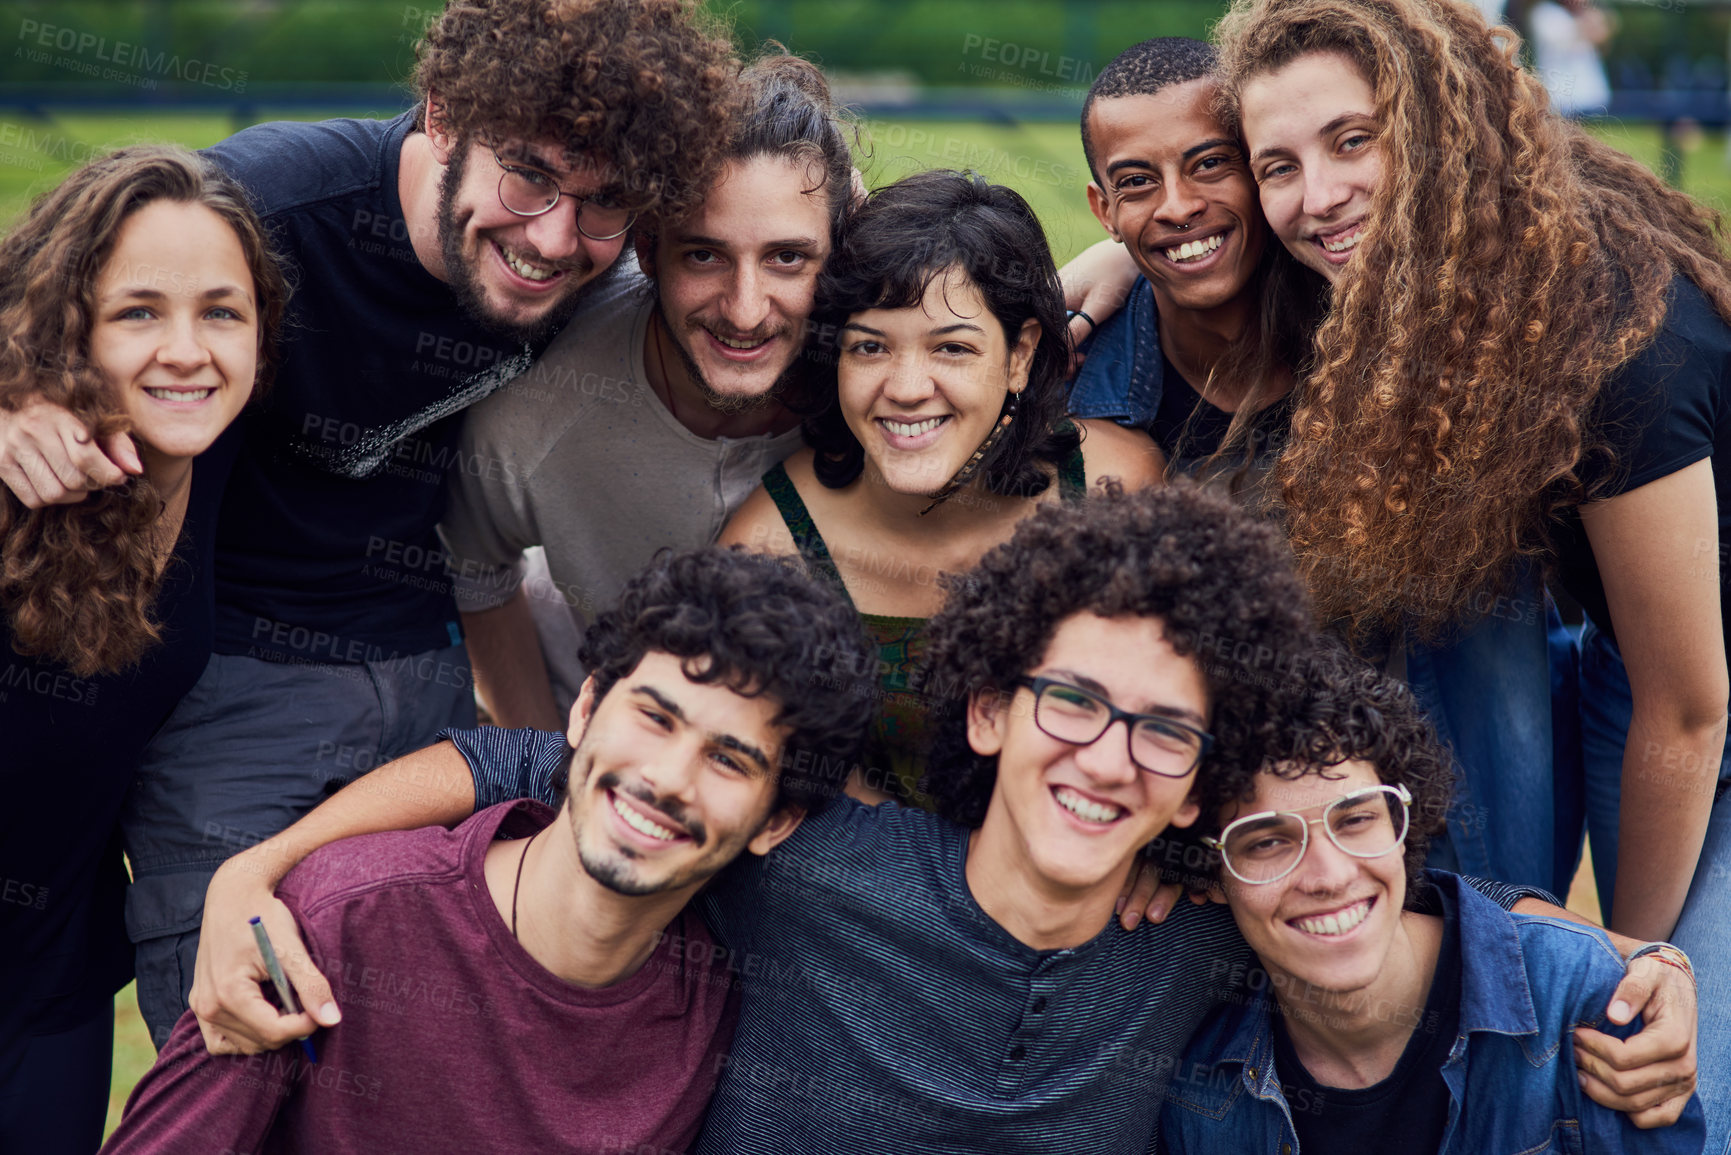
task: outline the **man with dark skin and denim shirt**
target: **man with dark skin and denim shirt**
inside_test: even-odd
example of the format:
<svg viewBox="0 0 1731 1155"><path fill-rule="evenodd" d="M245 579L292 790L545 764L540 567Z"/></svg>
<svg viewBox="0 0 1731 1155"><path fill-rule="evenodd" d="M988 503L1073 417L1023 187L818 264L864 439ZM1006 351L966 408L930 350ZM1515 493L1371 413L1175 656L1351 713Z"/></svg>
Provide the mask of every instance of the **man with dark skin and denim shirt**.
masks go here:
<svg viewBox="0 0 1731 1155"><path fill-rule="evenodd" d="M1262 286L1270 260L1278 259L1239 140L1214 114L1216 55L1210 44L1170 36L1144 41L1116 57L1095 79L1082 109L1081 136L1092 179L1087 189L1089 207L1111 239L1096 247L1112 266L1099 269L1104 280L1116 280L1127 256L1138 274L1121 309L1084 301L1070 328L1087 355L1072 389L1071 410L1077 416L1109 419L1148 431L1179 472L1188 473L1220 449L1239 410L1246 410L1249 460L1267 456L1290 420L1291 373L1285 362L1243 353L1258 349ZM1066 278L1094 267L1092 254L1066 269Z"/></svg>
<svg viewBox="0 0 1731 1155"><path fill-rule="evenodd" d="M696 1151L1014 1150L1031 1136L1089 1151L1141 1151L1151 1144L1160 1101L1185 1039L1249 955L1222 908L1182 904L1165 922L1124 930L1112 913L1121 884L1142 846L1167 828L1195 821L1194 774L1255 758L1261 736L1246 689L1310 643L1307 602L1277 532L1217 496L1186 485L1039 511L959 583L933 627L932 680L955 704L940 729L927 782L940 814L838 799L766 857L736 864L700 900L710 930L735 957L746 959L740 1025ZM430 821L451 822L498 798L547 795L565 746L548 734L479 730L374 775L375 790L349 790L299 825L227 865L209 895L213 910L273 908L268 889L289 862L333 837ZM1620 1106L1649 1110L1691 1081L1692 1004L1646 960L1619 995L1643 1006L1657 984L1642 1059L1663 1050L1665 1059L1633 1079ZM226 1006L206 1027L231 1047L274 1045L317 1026L310 1016L279 1017L256 994L257 970L224 975L214 993ZM292 944L292 975L311 1005L330 1000L330 987ZM1507 905L1531 892L1482 884Z"/></svg>

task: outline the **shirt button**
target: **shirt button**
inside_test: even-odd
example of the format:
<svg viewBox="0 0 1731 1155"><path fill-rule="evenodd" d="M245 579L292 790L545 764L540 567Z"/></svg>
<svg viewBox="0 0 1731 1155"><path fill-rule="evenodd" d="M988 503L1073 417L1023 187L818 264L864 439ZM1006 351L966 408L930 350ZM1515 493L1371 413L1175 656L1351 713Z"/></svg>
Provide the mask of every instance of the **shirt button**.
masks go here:
<svg viewBox="0 0 1731 1155"><path fill-rule="evenodd" d="M1292 1155L1292 1149L1290 1143L1282 1143L1282 1155Z"/></svg>
<svg viewBox="0 0 1731 1155"><path fill-rule="evenodd" d="M1247 1073L1251 1080L1256 1080L1258 1076L1256 1068L1253 1066L1247 1068ZM1289 1151L1286 1155L1290 1155Z"/></svg>
<svg viewBox="0 0 1731 1155"><path fill-rule="evenodd" d="M1026 1049L1022 1044L1017 1044L1012 1047L1009 1052L1009 1058L1014 1061L1021 1061L1026 1056Z"/></svg>
<svg viewBox="0 0 1731 1155"><path fill-rule="evenodd" d="M1044 1013L1047 1007L1047 998L1043 996L1037 997L1032 1006L1032 1011L1037 1014Z"/></svg>

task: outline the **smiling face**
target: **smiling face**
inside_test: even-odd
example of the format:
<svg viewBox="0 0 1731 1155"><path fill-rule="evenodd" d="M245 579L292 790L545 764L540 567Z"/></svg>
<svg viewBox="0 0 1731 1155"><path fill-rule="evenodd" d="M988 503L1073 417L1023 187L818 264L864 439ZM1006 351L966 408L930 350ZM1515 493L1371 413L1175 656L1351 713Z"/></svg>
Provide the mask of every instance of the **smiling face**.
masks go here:
<svg viewBox="0 0 1731 1155"><path fill-rule="evenodd" d="M260 333L252 278L241 243L231 228L210 209L200 204L159 200L138 209L122 225L115 244L96 281L90 355L129 418L147 470L156 464L191 458L204 451L236 417L252 393L260 357Z"/></svg>
<svg viewBox="0 0 1731 1155"><path fill-rule="evenodd" d="M1002 848L996 859L1016 863L1042 890L1080 897L1121 886L1131 856L1169 825L1185 826L1196 820L1197 805L1189 799L1195 771L1182 778L1163 777L1140 769L1131 761L1123 724L1115 722L1093 743L1082 747L1050 737L1035 724L1032 693L1024 687L1003 707L981 696L969 708L969 742L977 753L998 758L997 781L979 837ZM1158 618L1105 618L1083 612L1060 622L1040 663L1027 674L1062 680L1097 693L1127 712L1158 713L1205 730L1208 711L1206 684L1195 660L1175 653Z"/></svg>
<svg viewBox="0 0 1731 1155"><path fill-rule="evenodd" d="M1100 170L1088 190L1090 206L1110 235L1124 244L1164 305L1198 311L1216 308L1245 294L1262 253L1266 235L1254 182L1250 179L1238 141L1221 126L1209 109L1218 85L1210 78L1166 86L1157 93L1098 100L1090 110L1090 133Z"/></svg>
<svg viewBox="0 0 1731 1155"><path fill-rule="evenodd" d="M839 401L846 423L883 482L897 494L926 495L938 491L963 466L996 425L1008 393L1024 390L1040 332L1038 321L1026 320L1013 347L973 281L958 267L931 278L919 307L866 310L852 315L842 330L838 380Z"/></svg>
<svg viewBox="0 0 1731 1155"><path fill-rule="evenodd" d="M651 651L596 704L587 690L573 711L570 739L575 748L566 807L580 862L591 877L616 893L636 896L694 889L749 847L762 854L774 841L787 811L771 815L777 794L777 765L786 730L773 721L780 704L768 696L745 697L719 684L700 684L685 677L679 657Z"/></svg>
<svg viewBox="0 0 1731 1155"><path fill-rule="evenodd" d="M508 141L492 146L476 141L454 142L430 121L428 136L445 168L440 185L437 218L444 277L465 309L480 322L520 339L531 339L556 329L575 309L581 289L615 261L624 244L624 236L600 242L583 235L577 228L578 197L607 194L608 181L599 167L571 163L560 146L551 142ZM500 200L499 184L506 171L500 161L547 175L564 193L550 211L531 218L512 213Z"/></svg>
<svg viewBox="0 0 1731 1155"><path fill-rule="evenodd" d="M1325 836L1320 825L1312 825L1303 857L1291 873L1269 884L1244 884L1222 870L1223 885L1241 933L1272 976L1285 976L1318 991L1345 994L1369 987L1383 973L1400 928L1406 889L1406 871L1402 845L1377 858L1358 858L1345 853ZM1273 811L1297 812L1307 818L1320 818L1323 806L1344 795L1381 784L1373 765L1354 759L1330 768L1328 778L1311 772L1289 780L1264 771L1255 778L1255 795L1220 815L1222 827L1242 815Z"/></svg>
<svg viewBox="0 0 1731 1155"><path fill-rule="evenodd" d="M1259 186L1262 207L1272 230L1297 260L1333 281L1338 279L1361 239L1381 170L1373 88L1352 60L1338 52L1311 53L1246 82L1241 97L1242 117L1252 176Z"/></svg>
<svg viewBox="0 0 1731 1155"><path fill-rule="evenodd" d="M761 156L730 163L694 214L662 230L652 250L641 245L638 256L646 272L655 279L662 318L694 382L716 410L741 409L770 398L800 351L818 275L830 250L829 190L814 179L822 174L811 166L781 157Z"/></svg>

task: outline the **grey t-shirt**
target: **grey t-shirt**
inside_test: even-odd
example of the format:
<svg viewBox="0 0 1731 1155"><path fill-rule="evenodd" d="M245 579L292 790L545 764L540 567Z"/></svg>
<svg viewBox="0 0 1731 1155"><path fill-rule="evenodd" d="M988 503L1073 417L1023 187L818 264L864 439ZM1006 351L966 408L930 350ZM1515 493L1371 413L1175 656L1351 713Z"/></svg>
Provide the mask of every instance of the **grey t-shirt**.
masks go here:
<svg viewBox="0 0 1731 1155"><path fill-rule="evenodd" d="M559 707L568 709L584 677L575 646L596 612L614 601L624 583L664 547L690 549L712 542L767 469L801 446L798 429L774 436L705 440L683 427L648 385L643 363L646 329L655 302L645 278L632 266L610 276L528 371L468 411L459 460L452 472L450 506L440 527L451 558L459 607L468 612L495 608L526 588Z"/></svg>

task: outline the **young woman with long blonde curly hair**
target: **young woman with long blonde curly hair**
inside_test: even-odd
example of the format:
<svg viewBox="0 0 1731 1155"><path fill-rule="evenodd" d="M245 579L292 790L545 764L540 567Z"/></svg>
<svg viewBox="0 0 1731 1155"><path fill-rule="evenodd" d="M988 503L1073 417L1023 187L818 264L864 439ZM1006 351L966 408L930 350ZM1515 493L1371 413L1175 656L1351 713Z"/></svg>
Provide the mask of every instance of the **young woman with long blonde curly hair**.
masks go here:
<svg viewBox="0 0 1731 1155"><path fill-rule="evenodd" d="M207 162L181 149L140 147L94 160L40 199L0 245L0 409L45 398L82 417L98 439L131 438L143 474L75 503L31 509L0 487L0 785L7 800L0 836L0 1151L87 1152L99 1145L108 1097L114 993L132 976L132 951L123 921L118 813L146 742L203 670L212 648L214 516L239 439L225 432L253 394L282 313L287 288L243 193Z"/></svg>
<svg viewBox="0 0 1731 1155"><path fill-rule="evenodd" d="M1539 81L1519 67L1513 36L1488 30L1475 9L1452 0L1238 0L1218 27L1227 107L1243 133L1265 215L1288 251L1332 287L1276 480L1294 544L1323 612L1359 635L1402 626L1430 637L1486 611L1524 561L1545 562L1589 615L1581 684L1592 840L1610 927L1641 939L1674 938L1692 951L1704 985L1731 980L1731 941L1706 910L1731 863L1731 813L1722 766L1728 692L1719 551L1731 473L1715 469L1719 442L1731 433L1725 382L1731 363L1731 275L1715 215L1551 111ZM1731 1127L1731 1014L1702 999L1700 1079L1716 1153Z"/></svg>

